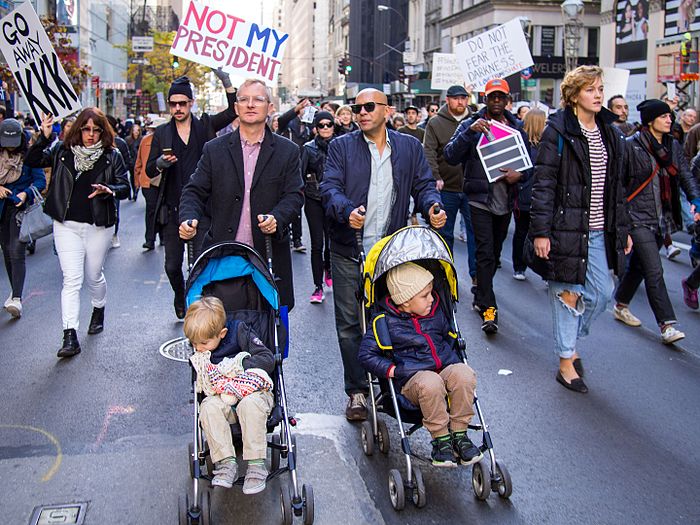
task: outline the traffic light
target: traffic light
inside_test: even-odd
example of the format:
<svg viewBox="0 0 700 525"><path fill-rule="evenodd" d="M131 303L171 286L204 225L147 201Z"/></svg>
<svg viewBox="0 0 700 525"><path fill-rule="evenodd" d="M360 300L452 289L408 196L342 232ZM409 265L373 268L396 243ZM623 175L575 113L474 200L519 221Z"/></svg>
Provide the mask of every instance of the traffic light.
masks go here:
<svg viewBox="0 0 700 525"><path fill-rule="evenodd" d="M399 81L403 83L405 81L406 77L405 70L404 68L400 68L398 71L398 75Z"/></svg>
<svg viewBox="0 0 700 525"><path fill-rule="evenodd" d="M338 60L338 66L337 70L340 74L344 75L345 73L345 58L342 58Z"/></svg>
<svg viewBox="0 0 700 525"><path fill-rule="evenodd" d="M350 60L351 59L346 57L345 60L345 74L348 75L352 70L352 65Z"/></svg>
<svg viewBox="0 0 700 525"><path fill-rule="evenodd" d="M173 57L172 64L173 69L175 69L179 68L179 61L178 57Z"/></svg>

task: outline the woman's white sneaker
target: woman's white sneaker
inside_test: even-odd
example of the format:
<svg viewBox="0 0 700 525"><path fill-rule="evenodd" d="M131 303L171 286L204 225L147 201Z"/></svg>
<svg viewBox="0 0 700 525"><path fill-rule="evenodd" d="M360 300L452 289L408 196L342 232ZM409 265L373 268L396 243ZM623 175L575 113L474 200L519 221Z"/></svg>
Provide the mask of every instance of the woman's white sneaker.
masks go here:
<svg viewBox="0 0 700 525"><path fill-rule="evenodd" d="M16 319L21 317L22 313L22 307L21 298L9 298L5 303L4 308L12 317Z"/></svg>

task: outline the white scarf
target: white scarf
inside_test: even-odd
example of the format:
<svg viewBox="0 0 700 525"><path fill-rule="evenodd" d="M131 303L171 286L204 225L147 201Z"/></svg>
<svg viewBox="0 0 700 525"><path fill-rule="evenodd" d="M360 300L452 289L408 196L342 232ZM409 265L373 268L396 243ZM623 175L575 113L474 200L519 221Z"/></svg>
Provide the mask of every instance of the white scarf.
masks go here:
<svg viewBox="0 0 700 525"><path fill-rule="evenodd" d="M104 148L101 142L99 142L91 146L72 146L71 149L74 155L74 165L76 170L80 173L85 172L93 168L93 167L104 151Z"/></svg>

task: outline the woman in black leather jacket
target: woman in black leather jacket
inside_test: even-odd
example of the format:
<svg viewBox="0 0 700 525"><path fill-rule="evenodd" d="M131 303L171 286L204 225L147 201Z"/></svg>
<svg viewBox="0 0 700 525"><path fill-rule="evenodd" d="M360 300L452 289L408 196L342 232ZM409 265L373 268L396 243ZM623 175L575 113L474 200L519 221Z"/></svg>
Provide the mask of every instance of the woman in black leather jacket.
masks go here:
<svg viewBox="0 0 700 525"><path fill-rule="evenodd" d="M334 136L334 119L332 114L326 111L319 111L314 118L315 139L304 144L302 151L302 171L305 181L305 204L304 208L309 226L309 232L311 240L311 258L312 272L315 288L310 298L310 302L318 304L323 302L324 298L323 285L332 286L330 271L329 221L324 214L319 186L322 179L328 145Z"/></svg>
<svg viewBox="0 0 700 525"><path fill-rule="evenodd" d="M127 198L129 194L128 171L122 156L114 147L114 133L105 116L97 107L86 107L79 115L64 140L51 145L54 139L52 128L54 120L52 115L46 116L42 122L42 134L28 152L24 163L32 167L52 167L52 175L45 205L45 212L54 219L54 240L63 275L63 285L61 300L64 335L62 348L58 351L58 357L70 357L81 351L76 332L79 326L80 290L85 279L91 294L93 310L87 334L97 334L103 330L106 299L106 283L103 271L104 260L111 244L112 231L117 216L115 200Z"/></svg>

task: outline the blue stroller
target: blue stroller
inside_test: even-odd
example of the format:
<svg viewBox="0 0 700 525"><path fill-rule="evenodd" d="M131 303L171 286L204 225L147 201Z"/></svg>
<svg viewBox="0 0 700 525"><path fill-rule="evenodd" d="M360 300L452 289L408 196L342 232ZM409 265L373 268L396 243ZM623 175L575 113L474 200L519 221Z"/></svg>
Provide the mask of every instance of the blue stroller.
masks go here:
<svg viewBox="0 0 700 525"><path fill-rule="evenodd" d="M271 244L268 236L266 240L267 262L250 246L235 242L218 243L205 250L191 266L187 283L186 301L188 306L202 296L214 296L222 300L228 317L246 322L273 352L275 359L275 369L272 375L275 403L267 422L267 432L272 435L266 444L271 451L268 481L286 472L290 472L291 486L283 483L281 489L282 524L291 525L295 516L301 516L305 525L314 524L314 499L311 484L299 486L296 470L296 440L291 429L297 422L289 414L283 372L283 361L287 356L286 309L280 309L279 297L272 268ZM179 525L208 525L212 524L209 489L200 485L200 480L211 481L213 468L208 446L199 423L199 404L203 398L203 394L195 395L196 373L192 367L193 421L193 440L189 446L190 475L193 481L193 493L180 500L179 511ZM233 442L241 444L241 425L233 424L232 428ZM234 484L243 485L242 475ZM287 461L281 467L281 458ZM188 255L192 251L188 245Z"/></svg>

